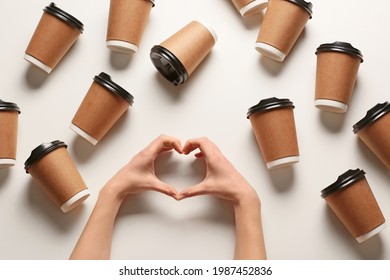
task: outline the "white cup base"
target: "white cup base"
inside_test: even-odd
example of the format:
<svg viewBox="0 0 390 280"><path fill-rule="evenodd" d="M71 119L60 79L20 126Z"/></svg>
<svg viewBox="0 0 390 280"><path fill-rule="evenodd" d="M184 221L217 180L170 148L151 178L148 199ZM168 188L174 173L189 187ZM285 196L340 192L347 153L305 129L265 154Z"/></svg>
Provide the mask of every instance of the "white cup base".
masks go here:
<svg viewBox="0 0 390 280"><path fill-rule="evenodd" d="M286 54L274 47L268 44L260 42L256 42L255 47L256 50L265 56L271 59L276 61L281 62L285 59L286 55Z"/></svg>
<svg viewBox="0 0 390 280"><path fill-rule="evenodd" d="M259 13L268 6L268 0L254 0L239 10L240 14L244 17L252 15Z"/></svg>
<svg viewBox="0 0 390 280"><path fill-rule="evenodd" d="M137 52L138 48L136 45L128 42L117 40L108 40L106 43L106 45L111 51L126 54L133 54Z"/></svg>
<svg viewBox="0 0 390 280"><path fill-rule="evenodd" d="M48 74L50 74L53 69L50 67L46 65L34 57L30 55L26 54L24 55L24 59L32 64L38 68L42 70Z"/></svg>
<svg viewBox="0 0 390 280"><path fill-rule="evenodd" d="M215 44L218 40L218 37L216 31L209 25L199 21L197 21L201 24L208 30L213 37L214 39Z"/></svg>
<svg viewBox="0 0 390 280"><path fill-rule="evenodd" d="M287 157L279 159L272 161L266 163L268 169L270 170L278 168L286 167L296 163L299 162L299 156L289 156L291 157Z"/></svg>
<svg viewBox="0 0 390 280"><path fill-rule="evenodd" d="M11 167L15 165L16 164L16 160L14 159L10 159L6 158L4 159L0 159L0 169L5 168Z"/></svg>
<svg viewBox="0 0 390 280"><path fill-rule="evenodd" d="M315 106L319 109L330 112L337 113L344 113L347 111L348 107L348 105L339 101L332 100L326 99L316 99L315 102Z"/></svg>
<svg viewBox="0 0 390 280"><path fill-rule="evenodd" d="M78 206L85 200L89 197L90 193L91 192L87 189L85 189L76 194L67 201L60 207L63 212L66 213L72 210Z"/></svg>
<svg viewBox="0 0 390 280"><path fill-rule="evenodd" d="M358 237L356 239L358 243L361 243L367 240L377 234L385 228L386 228L386 223L383 223L383 224L375 228L369 232Z"/></svg>
<svg viewBox="0 0 390 280"><path fill-rule="evenodd" d="M98 140L97 140L81 129L75 125L73 124L71 124L70 127L70 129L74 131L76 133L85 139L92 144L95 145L98 143Z"/></svg>

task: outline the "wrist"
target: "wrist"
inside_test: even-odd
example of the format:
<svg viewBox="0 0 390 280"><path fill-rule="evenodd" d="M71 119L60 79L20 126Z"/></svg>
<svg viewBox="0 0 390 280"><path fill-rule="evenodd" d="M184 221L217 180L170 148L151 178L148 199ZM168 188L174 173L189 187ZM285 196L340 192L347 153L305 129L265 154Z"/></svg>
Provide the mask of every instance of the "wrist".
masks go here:
<svg viewBox="0 0 390 280"><path fill-rule="evenodd" d="M250 186L247 188L239 194L234 202L234 207L251 207L255 206L259 207L261 206L261 202L259 197L254 189Z"/></svg>

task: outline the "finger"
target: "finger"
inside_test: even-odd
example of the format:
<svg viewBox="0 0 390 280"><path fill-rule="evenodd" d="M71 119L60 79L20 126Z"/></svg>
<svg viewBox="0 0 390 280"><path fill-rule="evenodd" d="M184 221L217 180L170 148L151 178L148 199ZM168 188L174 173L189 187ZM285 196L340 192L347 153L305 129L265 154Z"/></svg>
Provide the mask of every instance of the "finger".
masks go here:
<svg viewBox="0 0 390 280"><path fill-rule="evenodd" d="M202 183L195 185L187 188L179 193L179 200L196 196L208 194L207 190L204 184Z"/></svg>
<svg viewBox="0 0 390 280"><path fill-rule="evenodd" d="M201 152L199 152L195 154L196 159L197 158L201 158L204 157L203 153Z"/></svg>
<svg viewBox="0 0 390 280"><path fill-rule="evenodd" d="M183 153L182 150L182 146L180 140L176 138L169 136L165 135L161 135L150 144L146 149L147 151L155 156L156 156L161 153L167 151L174 149L179 153Z"/></svg>
<svg viewBox="0 0 390 280"><path fill-rule="evenodd" d="M172 197L176 199L177 199L178 195L178 193L176 189L175 189L171 186L167 184L160 182L156 183L158 184L153 185L152 190L155 191L159 192Z"/></svg>
<svg viewBox="0 0 390 280"><path fill-rule="evenodd" d="M188 154L197 149L200 149L200 152L206 157L210 155L215 149L219 150L218 149L213 142L211 142L208 138L204 137L200 137L202 138L195 138L187 141L184 146L183 149L184 154Z"/></svg>

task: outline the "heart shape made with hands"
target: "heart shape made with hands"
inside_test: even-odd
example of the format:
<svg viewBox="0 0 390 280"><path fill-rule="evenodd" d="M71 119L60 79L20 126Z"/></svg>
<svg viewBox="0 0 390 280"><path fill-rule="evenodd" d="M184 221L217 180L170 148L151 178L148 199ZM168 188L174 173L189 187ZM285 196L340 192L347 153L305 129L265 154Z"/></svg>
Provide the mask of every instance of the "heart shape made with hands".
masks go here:
<svg viewBox="0 0 390 280"><path fill-rule="evenodd" d="M206 165L204 161L198 159L192 160L193 155L186 155L171 151L160 154L156 159L154 164L155 168L155 173L158 179L164 183L168 184L172 186L179 192L190 186L196 185L204 180L206 176ZM188 161L188 156L192 157L191 158L191 162Z"/></svg>

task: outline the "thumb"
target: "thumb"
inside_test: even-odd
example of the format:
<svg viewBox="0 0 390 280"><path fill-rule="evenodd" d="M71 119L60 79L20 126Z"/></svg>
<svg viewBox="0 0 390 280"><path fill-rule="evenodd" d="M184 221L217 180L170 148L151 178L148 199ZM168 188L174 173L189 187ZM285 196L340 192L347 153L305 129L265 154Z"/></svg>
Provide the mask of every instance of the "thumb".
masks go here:
<svg viewBox="0 0 390 280"><path fill-rule="evenodd" d="M156 183L152 188L153 191L156 191L172 197L176 199L177 199L178 193L176 189L171 186L160 181Z"/></svg>
<svg viewBox="0 0 390 280"><path fill-rule="evenodd" d="M179 194L178 200L180 200L191 197L202 195L204 195L208 193L205 185L202 181L202 183L189 187L181 191Z"/></svg>

